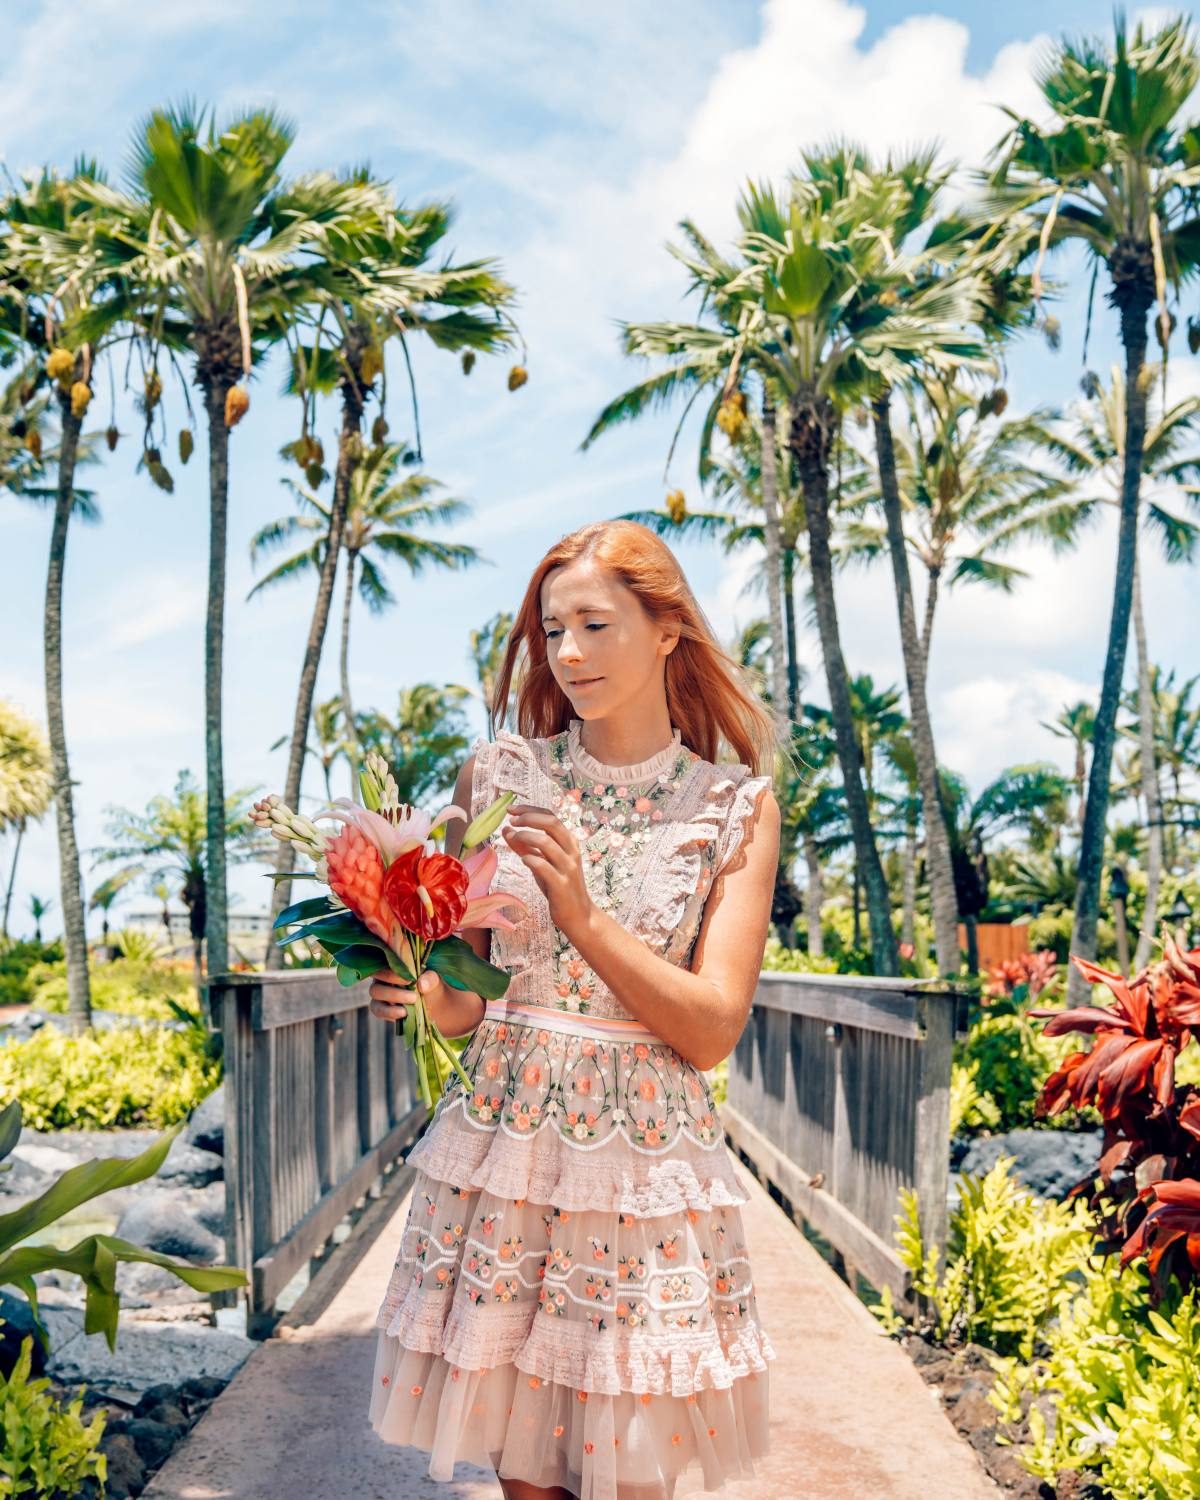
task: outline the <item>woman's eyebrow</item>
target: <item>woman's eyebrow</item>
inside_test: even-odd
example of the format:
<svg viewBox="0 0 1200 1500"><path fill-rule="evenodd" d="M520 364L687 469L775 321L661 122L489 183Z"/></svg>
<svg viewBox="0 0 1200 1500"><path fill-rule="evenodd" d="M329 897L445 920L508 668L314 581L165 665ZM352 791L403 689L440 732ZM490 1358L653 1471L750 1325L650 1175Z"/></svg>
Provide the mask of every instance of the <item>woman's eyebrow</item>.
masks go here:
<svg viewBox="0 0 1200 1500"><path fill-rule="evenodd" d="M609 606L584 604L577 607L574 613L579 614L601 612L611 612ZM559 618L554 615L544 615L542 618L542 623Z"/></svg>

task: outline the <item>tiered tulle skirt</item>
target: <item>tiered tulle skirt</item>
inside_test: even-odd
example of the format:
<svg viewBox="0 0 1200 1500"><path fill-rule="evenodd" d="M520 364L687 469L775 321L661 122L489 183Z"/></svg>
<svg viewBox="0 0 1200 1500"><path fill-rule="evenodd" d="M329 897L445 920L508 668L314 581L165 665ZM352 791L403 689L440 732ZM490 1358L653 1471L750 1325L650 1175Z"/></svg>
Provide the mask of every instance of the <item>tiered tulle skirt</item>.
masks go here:
<svg viewBox="0 0 1200 1500"><path fill-rule="evenodd" d="M776 1357L758 1316L739 1206L748 1196L721 1134L706 1079L663 1043L549 1012L526 1023L483 1021L462 1057L474 1091L452 1084L408 1161L417 1170L399 1252L376 1321L379 1333L369 1412L372 1427L385 1441L425 1449L432 1479L452 1480L456 1461L494 1467L501 1477L566 1488L585 1500L670 1500L679 1473L696 1464L709 1491L734 1478L754 1478L754 1461L767 1453L769 1362Z"/></svg>

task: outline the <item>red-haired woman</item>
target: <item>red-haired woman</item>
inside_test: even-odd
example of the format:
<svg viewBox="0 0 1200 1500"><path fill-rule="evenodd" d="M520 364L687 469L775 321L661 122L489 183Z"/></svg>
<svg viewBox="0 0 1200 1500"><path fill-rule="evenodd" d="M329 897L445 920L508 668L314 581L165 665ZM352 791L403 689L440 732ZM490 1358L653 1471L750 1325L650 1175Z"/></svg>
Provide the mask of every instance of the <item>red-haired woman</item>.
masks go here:
<svg viewBox="0 0 1200 1500"><path fill-rule="evenodd" d="M515 620L491 707L495 741L477 740L459 775L454 801L476 814L504 788L517 793L498 838L498 887L518 893L531 913L517 928L474 932L478 952L512 973L506 998L491 1003L422 975L422 994L445 1033L470 1037L461 1059L472 1091L453 1075L428 1128L407 1159L417 1169L400 1249L381 1308L369 1419L383 1440L428 1450L430 1477L451 1481L456 1459L495 1467L506 1500L670 1500L680 1471L698 1463L706 1490L754 1474L753 1461L767 1452L770 1342L760 1323L739 1207L749 1197L725 1141L705 1072L731 1053L749 1012L767 934L781 823L770 782L775 750L772 718L716 641L670 548L644 525L616 520L588 525L557 542L537 566ZM407 991L382 976L371 981L371 1012L387 1021L403 1016ZM517 735L499 729L515 672ZM717 762L722 741L739 759Z"/></svg>

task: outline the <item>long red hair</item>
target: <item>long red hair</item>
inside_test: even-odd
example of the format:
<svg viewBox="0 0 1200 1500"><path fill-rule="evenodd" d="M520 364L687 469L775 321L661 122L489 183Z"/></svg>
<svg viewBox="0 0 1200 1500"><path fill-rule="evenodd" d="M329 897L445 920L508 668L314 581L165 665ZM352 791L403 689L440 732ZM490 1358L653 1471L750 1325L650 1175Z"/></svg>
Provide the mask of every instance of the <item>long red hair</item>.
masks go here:
<svg viewBox="0 0 1200 1500"><path fill-rule="evenodd" d="M567 728L575 711L552 675L541 620L541 588L546 575L554 568L588 558L606 567L635 594L654 622L677 627L680 639L664 661L668 713L684 744L707 761L717 763L722 741L756 774L772 774L777 741L773 715L749 685L745 671L719 644L670 547L650 528L628 519L592 522L556 541L535 567L513 623L493 694L491 717L493 728L502 728L514 674L520 669L516 686L516 731L526 738L551 737Z"/></svg>

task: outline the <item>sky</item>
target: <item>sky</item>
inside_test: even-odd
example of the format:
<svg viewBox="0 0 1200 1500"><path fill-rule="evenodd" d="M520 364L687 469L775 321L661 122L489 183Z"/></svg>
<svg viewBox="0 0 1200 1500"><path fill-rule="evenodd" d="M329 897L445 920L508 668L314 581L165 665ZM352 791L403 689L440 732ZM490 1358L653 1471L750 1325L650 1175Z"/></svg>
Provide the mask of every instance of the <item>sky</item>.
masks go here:
<svg viewBox="0 0 1200 1500"><path fill-rule="evenodd" d="M149 109L192 95L224 117L247 104L276 107L297 127L289 171L368 164L406 202L452 200L457 217L446 247L458 258L493 256L517 289L529 384L507 392L507 358L481 360L467 379L452 356L416 350L426 469L472 509L437 535L478 546L487 562L461 573L390 576L398 606L380 617L355 614L351 667L356 704L394 711L398 689L417 681L473 683L466 636L498 610L513 608L545 547L578 524L660 502L676 484L697 502L694 429L687 429L664 481L674 413L620 428L581 453L580 443L602 405L642 373L619 353L617 321L688 316L683 272L664 247L685 215L720 244L731 234L737 194L748 179L781 179L802 147L846 135L879 152L937 139L947 159L979 166L1006 126L1001 107L1037 112L1032 68L1052 37L1107 24L1095 0L982 6L968 1L662 0L656 5L533 0L523 5L382 3L245 5L219 0L153 7L127 0L95 0L88 13L86 74L62 64L81 49L76 15L45 0L0 0L0 162L15 175L93 155L120 179L133 130ZM168 496L135 471L140 426L117 369L116 421L125 441L86 475L103 515L99 525L72 527L66 573L64 692L86 891L103 879L90 855L104 840L109 806L141 809L187 766L203 777L203 624L208 544L204 438ZM1104 520L1073 554L1012 553L1031 576L1010 596L961 587L942 598L929 684L940 759L979 789L1007 765L1042 759L1069 769L1070 748L1041 725L1068 703L1099 694L1115 552L1115 527ZM227 788L281 789L287 752L269 748L289 727L312 595L304 581L251 597L250 536L290 508L277 449L298 433L297 409L280 395L280 369L256 371L250 413L232 434L224 713ZM40 632L49 514L0 494L0 693L44 721ZM871 672L878 686L904 684L889 571L884 564L838 579L843 642L851 672ZM1014 410L1075 398L1081 367L1083 304L1078 267L1067 264L1061 351L1034 340L1013 350L1007 379ZM1166 566L1151 550L1144 560L1151 658L1187 675L1194 627L1194 572ZM675 549L714 628L725 641L766 606L743 591L751 562L690 541ZM14 930L27 929L29 893L59 902L53 818L27 834L18 874ZM1105 373L1117 351L1110 311L1099 301L1089 364ZM269 886L258 869L231 872L233 905L263 909ZM807 698L826 700L816 632L806 625L801 643ZM164 405L172 438L186 415L179 385L168 381ZM1175 389L1200 389L1193 361L1176 355ZM317 696L336 693L336 650L327 649ZM103 428L111 410L105 372L90 413ZM327 453L337 444L333 405L320 418ZM403 403L389 410L393 438L409 436Z"/></svg>

